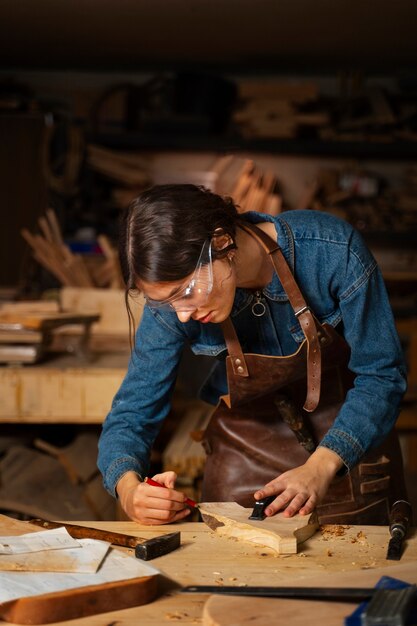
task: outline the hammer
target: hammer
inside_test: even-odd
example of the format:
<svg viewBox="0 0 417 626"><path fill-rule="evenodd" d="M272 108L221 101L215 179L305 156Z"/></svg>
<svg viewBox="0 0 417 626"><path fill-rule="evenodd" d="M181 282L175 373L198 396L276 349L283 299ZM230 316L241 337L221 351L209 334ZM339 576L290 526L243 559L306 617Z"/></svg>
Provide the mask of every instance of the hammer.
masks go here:
<svg viewBox="0 0 417 626"><path fill-rule="evenodd" d="M77 539L87 538L105 541L115 545L131 548L135 548L135 556L140 559L147 561L167 554L174 550L180 546L180 532L168 533L151 539L147 539L125 534L87 527L85 526L54 522L37 518L29 520L29 523L39 526L45 529L53 529L65 527L70 536Z"/></svg>

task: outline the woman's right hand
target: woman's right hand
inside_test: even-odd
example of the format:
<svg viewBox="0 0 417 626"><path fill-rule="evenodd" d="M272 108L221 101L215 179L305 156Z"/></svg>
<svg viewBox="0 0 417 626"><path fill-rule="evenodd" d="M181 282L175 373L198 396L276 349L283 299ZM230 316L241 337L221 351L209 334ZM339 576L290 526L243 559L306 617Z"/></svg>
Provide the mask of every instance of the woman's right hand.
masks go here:
<svg viewBox="0 0 417 626"><path fill-rule="evenodd" d="M136 473L129 471L121 477L117 484L116 489L122 508L128 517L134 521L147 525L156 525L172 523L183 519L189 515L191 511L185 503L186 495L174 489L176 477L175 472L169 471L151 477L166 488L156 487L140 481Z"/></svg>

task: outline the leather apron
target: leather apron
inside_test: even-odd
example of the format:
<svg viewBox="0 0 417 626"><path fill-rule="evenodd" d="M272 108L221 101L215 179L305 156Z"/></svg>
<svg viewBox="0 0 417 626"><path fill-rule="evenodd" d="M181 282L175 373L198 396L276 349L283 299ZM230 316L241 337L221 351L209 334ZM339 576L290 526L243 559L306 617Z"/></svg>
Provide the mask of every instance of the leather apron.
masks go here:
<svg viewBox="0 0 417 626"><path fill-rule="evenodd" d="M202 501L235 501L246 507L253 507L255 491L285 471L304 464L333 423L356 377L348 368L350 349L343 337L330 325L319 323L307 305L287 263L277 243L255 225L241 225L266 250L303 331L305 338L296 352L288 356L269 356L243 352L230 317L222 325L228 352L226 363L228 394L221 397L204 434L203 444L207 454L202 491ZM388 525L390 505L397 499L406 498L402 459L397 433L394 429L380 446L368 452L350 472L335 477L324 499L317 508L320 523Z"/></svg>

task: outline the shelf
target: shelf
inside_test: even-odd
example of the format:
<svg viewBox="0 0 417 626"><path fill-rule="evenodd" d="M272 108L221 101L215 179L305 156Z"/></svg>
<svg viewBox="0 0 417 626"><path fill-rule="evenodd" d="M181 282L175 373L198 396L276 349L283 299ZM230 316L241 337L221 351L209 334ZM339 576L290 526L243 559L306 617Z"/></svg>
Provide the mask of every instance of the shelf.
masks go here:
<svg viewBox="0 0 417 626"><path fill-rule="evenodd" d="M295 156L308 156L342 158L359 158L393 160L413 160L417 158L417 142L399 140L388 143L381 142L345 141L321 141L314 139L246 139L236 135L182 134L166 133L162 134L129 132L124 133L105 133L93 134L88 137L89 142L99 144L109 148L124 150L147 150L167 151L172 150L187 151L244 152L262 152Z"/></svg>

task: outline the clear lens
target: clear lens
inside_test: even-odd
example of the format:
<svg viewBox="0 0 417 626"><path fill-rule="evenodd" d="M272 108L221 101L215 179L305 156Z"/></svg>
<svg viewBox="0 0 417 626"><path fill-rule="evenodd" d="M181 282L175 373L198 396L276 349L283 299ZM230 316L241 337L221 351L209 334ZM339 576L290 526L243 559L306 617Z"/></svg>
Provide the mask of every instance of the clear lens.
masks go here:
<svg viewBox="0 0 417 626"><path fill-rule="evenodd" d="M159 309L168 309L177 311L194 311L206 302L213 287L213 275L212 264L211 241L207 239L201 251L200 256L193 274L191 280L186 287L181 288L176 294L165 300L159 301L146 298L146 303L152 308Z"/></svg>

